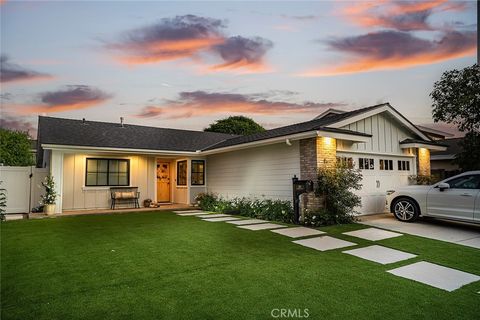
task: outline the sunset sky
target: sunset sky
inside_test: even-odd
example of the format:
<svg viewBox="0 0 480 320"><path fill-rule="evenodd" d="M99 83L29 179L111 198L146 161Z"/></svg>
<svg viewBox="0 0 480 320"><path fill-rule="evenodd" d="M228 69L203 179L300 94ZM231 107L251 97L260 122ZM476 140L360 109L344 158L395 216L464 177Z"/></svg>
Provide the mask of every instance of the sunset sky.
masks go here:
<svg viewBox="0 0 480 320"><path fill-rule="evenodd" d="M329 107L348 110L388 101L417 125L432 123L430 93L434 82L447 70L469 66L476 62L477 38L476 3L455 1L400 1L236 2L162 2L93 1L35 2L6 0L1 2L1 126L25 130L35 135L37 115L116 122L122 115L127 123L154 126L201 130L216 119L232 115L247 115L268 128L309 120Z"/></svg>

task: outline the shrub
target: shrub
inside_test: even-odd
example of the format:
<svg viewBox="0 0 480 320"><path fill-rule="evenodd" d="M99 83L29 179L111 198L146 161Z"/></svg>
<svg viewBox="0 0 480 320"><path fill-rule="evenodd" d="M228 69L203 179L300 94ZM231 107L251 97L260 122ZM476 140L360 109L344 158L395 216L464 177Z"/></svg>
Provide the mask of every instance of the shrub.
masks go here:
<svg viewBox="0 0 480 320"><path fill-rule="evenodd" d="M440 176L430 175L410 175L408 178L410 183L414 185L431 185L441 180Z"/></svg>
<svg viewBox="0 0 480 320"><path fill-rule="evenodd" d="M4 188L0 188L0 219L1 221L5 220L6 206L7 197L6 196L6 189ZM2 182L3 181L0 181L0 185Z"/></svg>
<svg viewBox="0 0 480 320"><path fill-rule="evenodd" d="M55 192L55 185L53 177L51 175L47 175L49 176L46 176L44 182L42 182L42 184L45 189L45 194L41 196L41 204L45 205L54 204L55 204L56 199L57 195Z"/></svg>
<svg viewBox="0 0 480 320"><path fill-rule="evenodd" d="M304 223L311 223L315 220L315 225L323 225L349 223L355 221L355 207L361 205L361 198L352 191L361 189L361 185L362 176L359 170L340 165L332 169L323 168L318 171L318 183L315 192L317 196L323 197L324 203L323 209L304 213Z"/></svg>
<svg viewBox="0 0 480 320"><path fill-rule="evenodd" d="M274 221L286 222L289 223L293 222L293 208L290 201L263 199L236 198L230 199L225 199L213 194L204 193L197 195L196 200L202 210L242 215L243 216Z"/></svg>

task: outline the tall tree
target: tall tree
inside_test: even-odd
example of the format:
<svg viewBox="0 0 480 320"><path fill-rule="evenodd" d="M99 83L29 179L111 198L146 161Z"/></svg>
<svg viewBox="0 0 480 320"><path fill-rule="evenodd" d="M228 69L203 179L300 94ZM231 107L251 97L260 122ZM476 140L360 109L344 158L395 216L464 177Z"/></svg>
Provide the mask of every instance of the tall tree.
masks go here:
<svg viewBox="0 0 480 320"><path fill-rule="evenodd" d="M266 130L252 119L244 116L231 116L224 119L218 120L213 123L208 127L203 130L209 132L214 132L232 134L243 135L247 135L262 132Z"/></svg>
<svg viewBox="0 0 480 320"><path fill-rule="evenodd" d="M440 80L434 83L434 88L430 95L433 100L433 118L435 122L443 122L455 124L461 132L480 131L480 69L478 63L460 70L445 71Z"/></svg>
<svg viewBox="0 0 480 320"><path fill-rule="evenodd" d="M435 82L433 90L430 95L433 101L433 118L435 122L441 121L456 125L461 132L466 132L465 137L461 144L463 151L456 155L455 161L464 171L480 169L480 69L478 63L460 70L445 71L440 80Z"/></svg>
<svg viewBox="0 0 480 320"><path fill-rule="evenodd" d="M34 164L34 160L31 153L30 148L31 146L30 141L30 137L27 132L16 131L0 128L0 163L6 166L29 166Z"/></svg>

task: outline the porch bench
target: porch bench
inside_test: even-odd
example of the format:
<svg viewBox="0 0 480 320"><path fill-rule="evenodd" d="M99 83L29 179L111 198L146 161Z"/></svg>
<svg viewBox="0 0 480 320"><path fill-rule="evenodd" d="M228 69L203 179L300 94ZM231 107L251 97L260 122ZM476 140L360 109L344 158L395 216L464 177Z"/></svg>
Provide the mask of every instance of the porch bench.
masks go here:
<svg viewBox="0 0 480 320"><path fill-rule="evenodd" d="M115 206L120 203L125 203L134 204L134 208L140 208L139 203L138 201L140 196L140 192L138 192L138 187L112 187L110 188L111 198L111 209L115 209Z"/></svg>

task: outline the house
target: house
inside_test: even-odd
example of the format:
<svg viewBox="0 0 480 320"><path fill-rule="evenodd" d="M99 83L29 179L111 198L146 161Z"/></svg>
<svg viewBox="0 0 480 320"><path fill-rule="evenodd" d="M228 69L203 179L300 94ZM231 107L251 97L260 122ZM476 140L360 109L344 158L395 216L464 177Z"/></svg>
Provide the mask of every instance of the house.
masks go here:
<svg viewBox="0 0 480 320"><path fill-rule="evenodd" d="M430 150L445 150L387 103L347 112L329 110L312 120L245 136L237 136L215 133L149 127L117 123L111 123L43 117L39 117L38 136L38 165L48 167L56 182L58 195L57 211L102 208L109 208L109 186L135 186L139 188L142 201L148 198L154 201L191 204L199 192L214 192L226 197L263 197L275 199L292 200L292 178L294 174L301 179L315 179L319 167L333 167L338 160L361 170L363 174L363 188L358 192L362 199L361 214L384 212L386 190L408 183L408 175L430 175ZM309 196L304 199L304 208L316 206L313 197Z"/></svg>
<svg viewBox="0 0 480 320"><path fill-rule="evenodd" d="M447 178L460 173L461 169L458 164L454 163L455 156L462 151L461 142L464 138L453 138L449 139L446 139L438 141L446 146L446 150L441 150L435 151L431 153L431 167L432 175L438 176L441 179Z"/></svg>

